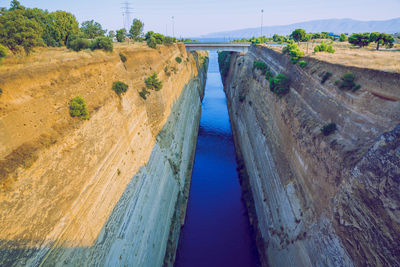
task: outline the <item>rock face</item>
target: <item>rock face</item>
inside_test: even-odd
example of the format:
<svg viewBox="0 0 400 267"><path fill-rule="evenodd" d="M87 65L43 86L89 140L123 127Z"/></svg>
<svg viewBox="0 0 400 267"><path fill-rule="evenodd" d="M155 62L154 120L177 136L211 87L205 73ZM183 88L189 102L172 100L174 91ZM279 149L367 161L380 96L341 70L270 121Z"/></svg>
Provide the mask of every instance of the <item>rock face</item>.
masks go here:
<svg viewBox="0 0 400 267"><path fill-rule="evenodd" d="M265 265L276 266L396 266L400 264L400 124L400 75L372 70L341 66L307 58L308 66L304 69L292 64L286 56L265 47L253 46L246 55L233 53L221 58L220 63L237 153L242 168L241 177L245 192L249 191L247 200L251 218L257 230L258 247ZM274 74L283 73L291 78L290 92L281 98L269 90L268 82L259 70L253 69L254 60L265 62ZM347 72L353 72L362 88L355 92L342 91L333 83ZM339 130L328 136L321 134L321 127L331 122L335 122ZM326 71L333 75L326 82L320 82Z"/></svg>
<svg viewBox="0 0 400 267"><path fill-rule="evenodd" d="M61 266L152 266L171 265L174 260L179 230L184 218L200 117L201 101L205 84L208 61L204 54L187 53L183 44L169 47L161 47L156 50L144 47L136 48L122 47L112 54L81 52L69 60L57 61L42 67L27 65L15 72L2 73L1 86L5 93L0 101L4 112L0 120L2 130L0 138L1 148L0 180L2 187L0 197L0 266ZM87 122L68 117L68 101L78 93L86 99L91 117ZM156 71L163 83L161 91L151 91L146 100L139 96L145 78ZM119 98L111 89L111 83L120 79L129 85L128 92ZM22 131L35 125L41 125L30 135L16 136L20 139L8 141L19 126ZM38 103L47 103L47 109L34 116L23 116L25 110L35 110ZM123 52L128 59L124 64L117 55ZM180 65L174 59L179 56L184 59Z"/></svg>

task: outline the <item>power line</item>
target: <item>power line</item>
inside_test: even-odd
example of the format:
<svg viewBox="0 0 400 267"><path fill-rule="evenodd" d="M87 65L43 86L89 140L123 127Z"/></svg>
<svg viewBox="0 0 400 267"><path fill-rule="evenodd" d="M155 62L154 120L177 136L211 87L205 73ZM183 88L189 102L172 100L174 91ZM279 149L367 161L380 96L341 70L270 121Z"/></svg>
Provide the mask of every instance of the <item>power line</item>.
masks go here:
<svg viewBox="0 0 400 267"><path fill-rule="evenodd" d="M128 1L124 1L126 2L121 3L122 14L123 18L123 22L124 28L128 31L129 31L129 27L131 23L131 16L133 13L133 8L129 2Z"/></svg>

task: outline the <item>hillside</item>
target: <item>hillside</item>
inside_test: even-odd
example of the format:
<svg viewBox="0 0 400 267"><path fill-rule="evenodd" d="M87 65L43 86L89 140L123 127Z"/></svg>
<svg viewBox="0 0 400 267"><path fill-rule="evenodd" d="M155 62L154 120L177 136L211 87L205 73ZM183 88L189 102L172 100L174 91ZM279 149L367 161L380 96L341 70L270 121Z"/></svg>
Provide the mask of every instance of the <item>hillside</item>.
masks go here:
<svg viewBox="0 0 400 267"><path fill-rule="evenodd" d="M309 32L326 32L343 33L366 32L379 32L394 33L399 31L400 27L400 18L393 19L380 21L361 21L350 19L337 19L315 20L286 25L269 26L263 27L263 35L268 36L272 36L273 34L286 35L291 33L295 28L302 28ZM239 29L238 30L221 32L211 33L201 37L205 38L219 38L223 37L238 38L248 38L260 35L260 26L255 28Z"/></svg>

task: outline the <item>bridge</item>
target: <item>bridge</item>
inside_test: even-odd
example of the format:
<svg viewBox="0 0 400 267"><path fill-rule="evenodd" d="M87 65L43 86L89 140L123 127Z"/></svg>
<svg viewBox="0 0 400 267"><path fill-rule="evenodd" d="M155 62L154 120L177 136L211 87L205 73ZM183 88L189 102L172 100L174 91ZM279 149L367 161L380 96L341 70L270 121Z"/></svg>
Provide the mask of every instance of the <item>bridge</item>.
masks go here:
<svg viewBox="0 0 400 267"><path fill-rule="evenodd" d="M248 50L251 45L251 43L230 43L226 42L214 43L210 43L192 42L190 43L184 43L186 47L187 51L205 50L212 51L230 51L247 53Z"/></svg>

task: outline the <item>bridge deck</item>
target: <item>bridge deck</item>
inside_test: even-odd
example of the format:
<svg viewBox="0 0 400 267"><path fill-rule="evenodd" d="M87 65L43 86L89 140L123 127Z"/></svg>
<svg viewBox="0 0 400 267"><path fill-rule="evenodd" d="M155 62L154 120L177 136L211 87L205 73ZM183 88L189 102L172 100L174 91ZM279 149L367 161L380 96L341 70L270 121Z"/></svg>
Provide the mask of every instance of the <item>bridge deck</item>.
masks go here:
<svg viewBox="0 0 400 267"><path fill-rule="evenodd" d="M197 42L195 43L184 43L188 51L202 50L217 51L228 51L243 52L247 52L249 48L251 45L251 43L214 43L210 42L204 43Z"/></svg>

